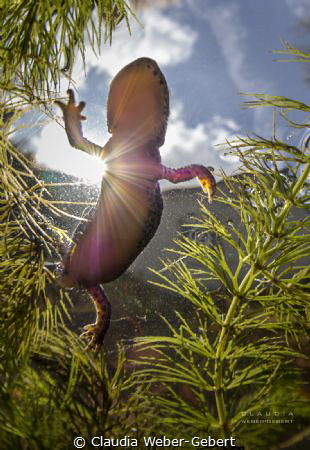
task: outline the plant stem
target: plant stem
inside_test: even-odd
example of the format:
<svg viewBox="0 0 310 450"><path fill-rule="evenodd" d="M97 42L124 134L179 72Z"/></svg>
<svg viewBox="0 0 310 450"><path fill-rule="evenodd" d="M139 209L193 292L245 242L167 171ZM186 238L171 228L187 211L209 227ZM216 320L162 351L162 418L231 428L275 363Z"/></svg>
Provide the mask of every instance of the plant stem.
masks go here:
<svg viewBox="0 0 310 450"><path fill-rule="evenodd" d="M310 163L307 163L303 171L298 179L292 189L290 198L286 200L278 217L278 221L279 223L283 222L286 218L292 205L303 186L309 176L310 172Z"/></svg>
<svg viewBox="0 0 310 450"><path fill-rule="evenodd" d="M230 328L241 299L243 293L247 288L248 284L251 283L256 272L254 267L252 266L245 276L239 287L239 295L234 296L229 308L222 326L222 328L219 339L215 359L215 396L219 422L222 432L222 437L227 438L231 436L231 430L227 418L227 413L224 396L223 375L223 355L229 335Z"/></svg>

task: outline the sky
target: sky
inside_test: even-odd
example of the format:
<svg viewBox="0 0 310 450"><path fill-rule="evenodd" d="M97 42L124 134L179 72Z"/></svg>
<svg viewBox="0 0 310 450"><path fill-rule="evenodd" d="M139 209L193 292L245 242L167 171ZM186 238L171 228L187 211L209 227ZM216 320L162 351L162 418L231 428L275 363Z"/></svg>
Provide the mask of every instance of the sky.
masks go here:
<svg viewBox="0 0 310 450"><path fill-rule="evenodd" d="M106 125L106 101L110 82L121 68L138 57L147 56L156 60L167 80L170 92L171 110L165 144L161 147L162 163L170 167L181 167L187 164L196 163L214 167L216 176L223 170L228 174L235 173L239 166L237 158L227 155L223 145L229 139L253 133L269 138L273 135L272 121L273 109L241 109L244 98L240 93L257 92L283 96L310 103L306 69L300 64L274 61L279 57L270 51L283 49L282 40L302 49L309 48L310 33L301 23L310 13L309 0L262 0L258 1L230 0L181 0L164 7L152 7L138 12L140 24L132 18L130 22L131 36L123 23L114 33L111 47L109 43L103 45L100 56L94 55L88 45L86 53L86 72L78 58L74 66L73 74L78 98L86 101L85 114L88 120L82 124L84 136L102 146L109 138ZM36 153L37 161L57 170L93 180L93 172L99 180L101 172L100 166L91 157L87 160L74 149L70 149L64 130L57 121L51 121L30 137L30 146ZM293 133L282 124L277 131L278 137L284 140L300 140L302 136L299 131ZM64 79L61 84L60 97L65 95L69 83ZM163 182L163 188L169 188L168 182ZM55 107L55 113L61 117L60 111Z"/></svg>

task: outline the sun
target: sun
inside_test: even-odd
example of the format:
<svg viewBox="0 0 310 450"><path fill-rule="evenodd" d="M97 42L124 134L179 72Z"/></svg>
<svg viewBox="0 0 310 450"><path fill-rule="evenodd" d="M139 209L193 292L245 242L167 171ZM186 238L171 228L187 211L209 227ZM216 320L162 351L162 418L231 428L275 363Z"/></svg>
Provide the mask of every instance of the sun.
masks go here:
<svg viewBox="0 0 310 450"><path fill-rule="evenodd" d="M37 150L35 156L38 164L48 169L58 171L78 178L88 183L97 185L101 184L102 178L105 174L107 169L107 162L98 156L89 154L71 147L68 143L65 136L61 131L60 127L50 124L43 129L40 137L33 139L33 143Z"/></svg>
<svg viewBox="0 0 310 450"><path fill-rule="evenodd" d="M105 176L107 169L107 162L98 156L90 155L83 152L77 151L77 152L83 154L80 156L79 154L79 161L76 162L75 171L75 175L92 184L96 184L100 185L103 177Z"/></svg>

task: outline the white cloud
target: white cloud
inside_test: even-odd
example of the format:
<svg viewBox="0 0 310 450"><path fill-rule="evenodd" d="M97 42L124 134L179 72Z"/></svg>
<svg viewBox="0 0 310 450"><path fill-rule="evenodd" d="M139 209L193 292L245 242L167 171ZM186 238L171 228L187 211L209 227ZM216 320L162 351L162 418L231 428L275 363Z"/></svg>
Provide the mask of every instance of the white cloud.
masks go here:
<svg viewBox="0 0 310 450"><path fill-rule="evenodd" d="M288 5L294 15L295 14L298 18L302 19L306 18L310 16L310 9L309 0L286 0L287 5Z"/></svg>
<svg viewBox="0 0 310 450"><path fill-rule="evenodd" d="M211 120L206 123L200 123L193 127L189 127L185 122L182 116L182 106L179 102L172 109L167 131L165 143L161 150L162 158L162 162L169 167L182 167L186 165L195 163L213 167L216 174L220 175L220 169L224 169L226 173L230 173L236 169L238 165L238 159L231 157L225 157L223 148L217 146L224 143L228 139L233 139L240 128L236 122L230 118L225 118L218 115L214 115ZM168 181L165 186L169 186ZM193 182L198 185L198 182Z"/></svg>
<svg viewBox="0 0 310 450"><path fill-rule="evenodd" d="M134 19L131 20L131 35L129 34L126 24L122 23L114 32L111 46L107 43L102 46L101 54L98 58L93 52L88 44L85 59L87 71L92 68L96 68L98 71L103 70L108 73L111 78L124 66L138 57L147 56L156 60L160 66L174 65L186 60L190 57L197 35L195 31L187 25L181 24L169 17L165 16L163 10L153 8L149 8L145 14L140 14L139 19L143 26ZM85 74L82 68L81 60L78 58L73 70L73 78L77 83L80 88L85 79Z"/></svg>
<svg viewBox="0 0 310 450"><path fill-rule="evenodd" d="M246 67L245 56L246 52L245 47L247 36L247 30L240 21L238 8L236 4L230 4L226 6L220 5L209 8L204 16L217 40L219 46L226 61L228 70L232 80L240 91L251 91L254 85L253 80L249 73L249 69Z"/></svg>
<svg viewBox="0 0 310 450"><path fill-rule="evenodd" d="M240 19L240 13L238 5L235 3L211 2L207 0L200 1L194 0L189 0L190 5L195 12L205 19L216 39L218 45L225 60L230 77L240 91L251 91L254 85L252 75L246 65L245 59L248 30L242 23Z"/></svg>
<svg viewBox="0 0 310 450"><path fill-rule="evenodd" d="M214 2L207 0L188 0L193 10L200 14L206 21L215 37L220 50L225 60L225 66L231 79L235 85L239 92L273 92L273 86L271 82L266 80L262 72L257 73L257 67L252 67L247 61L247 56L251 50L248 42L249 33L251 32L241 18L242 16L239 5L231 2ZM270 119L273 117L267 109L262 110L254 109L254 128L257 133L262 134L270 133Z"/></svg>

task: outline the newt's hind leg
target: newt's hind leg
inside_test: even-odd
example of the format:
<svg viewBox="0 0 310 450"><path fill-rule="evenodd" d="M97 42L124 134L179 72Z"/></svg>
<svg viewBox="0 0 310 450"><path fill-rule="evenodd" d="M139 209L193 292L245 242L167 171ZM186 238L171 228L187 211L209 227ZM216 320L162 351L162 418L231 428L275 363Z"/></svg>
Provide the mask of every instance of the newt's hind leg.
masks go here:
<svg viewBox="0 0 310 450"><path fill-rule="evenodd" d="M85 331L81 334L81 338L88 340L87 348L94 348L97 352L102 345L105 336L110 324L111 310L111 306L109 301L103 289L100 285L94 286L96 287L86 288L91 297L95 305L97 314L96 322L92 324L87 325L84 327Z"/></svg>

